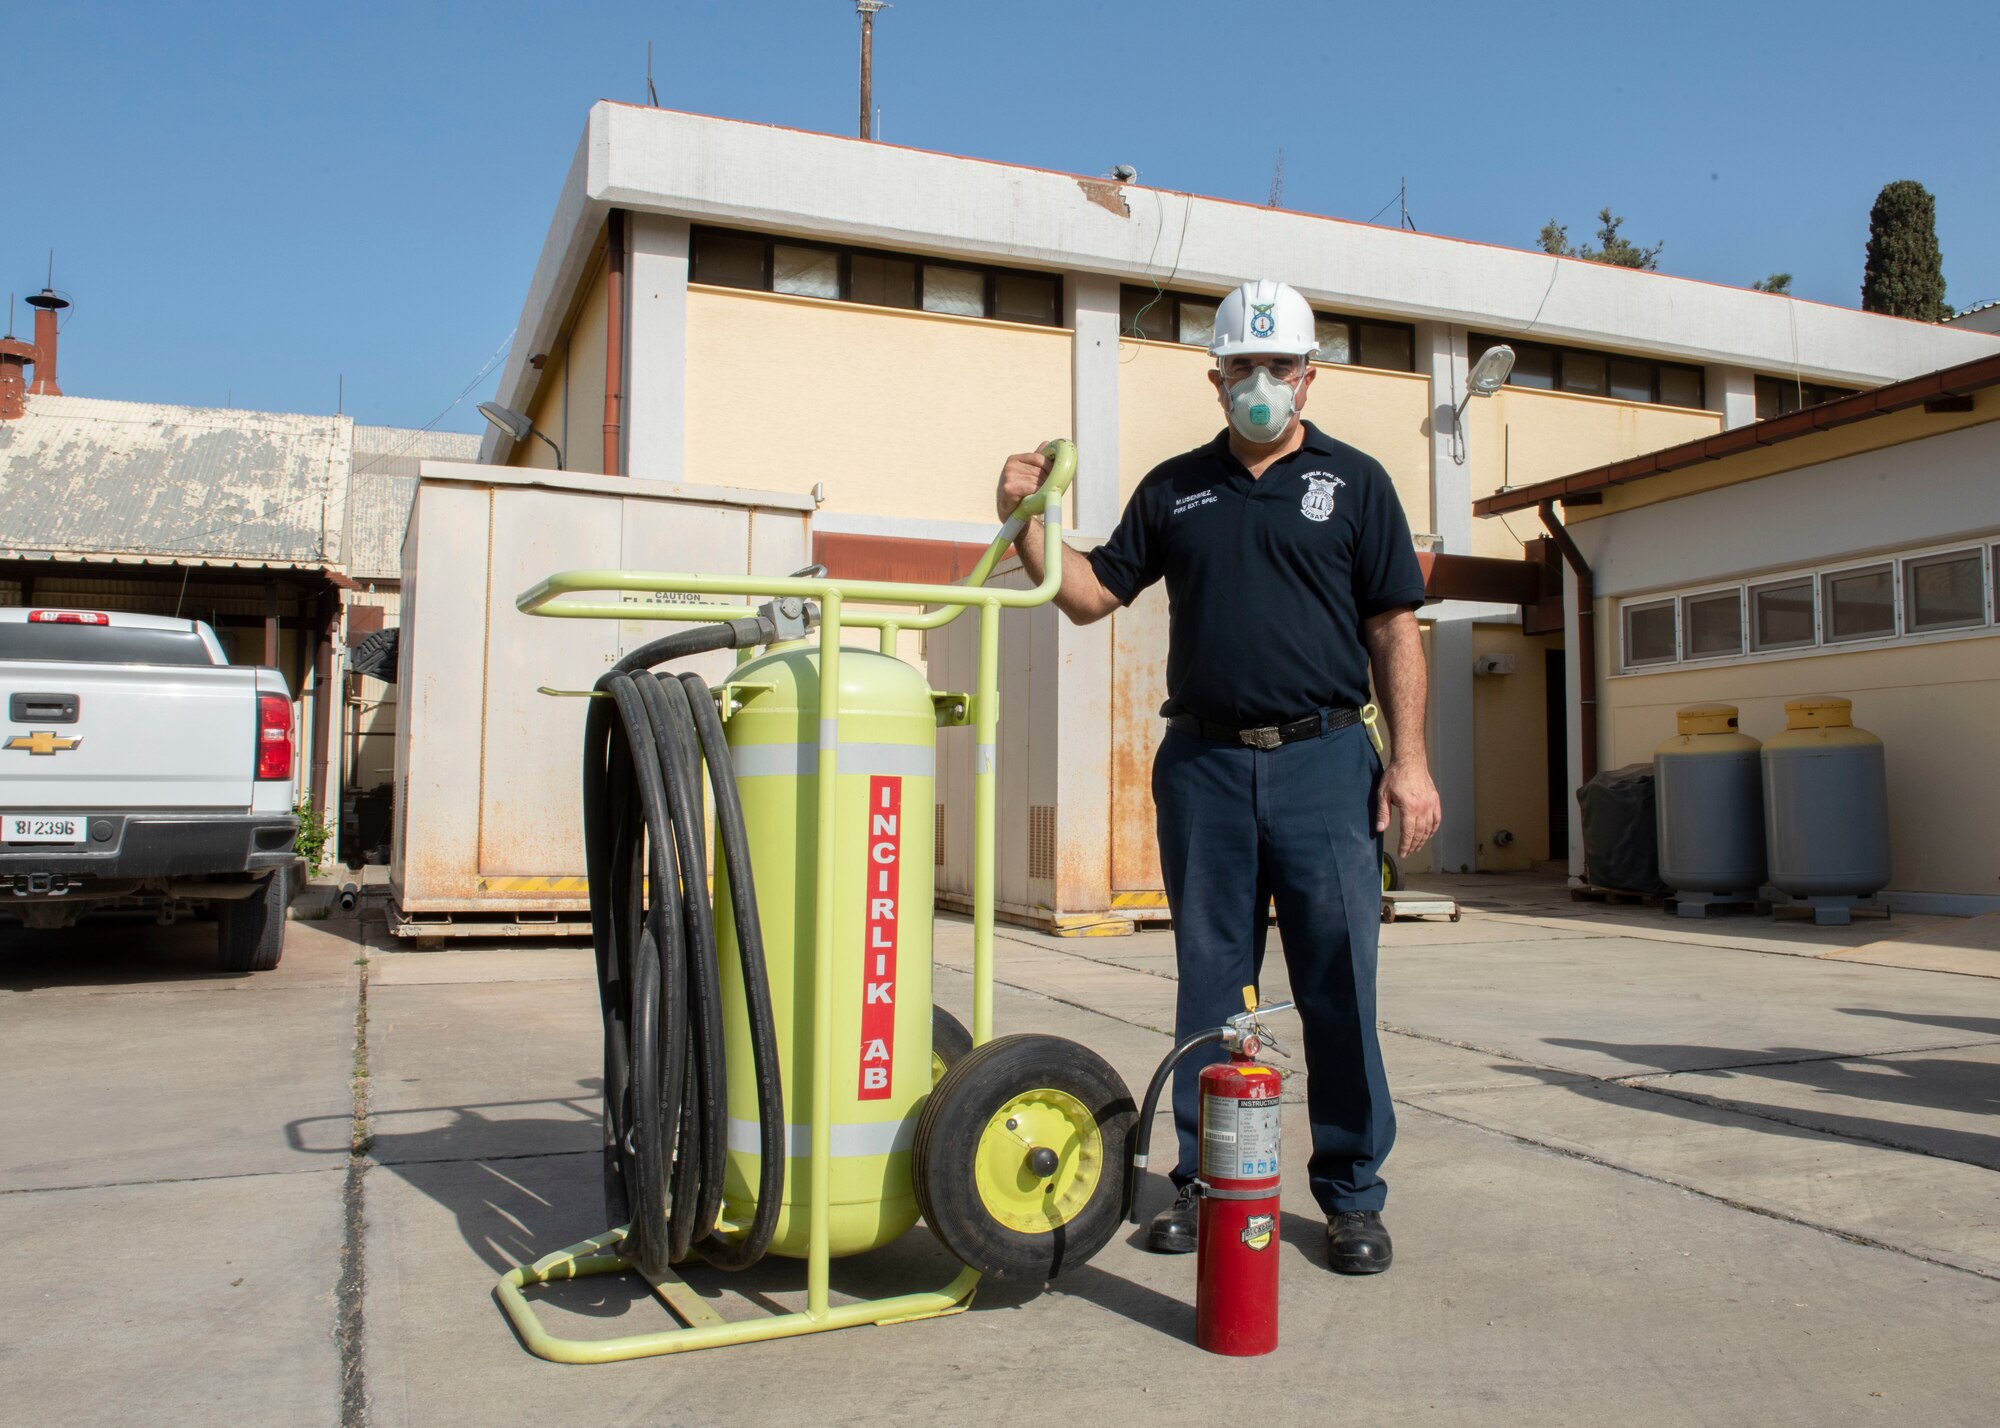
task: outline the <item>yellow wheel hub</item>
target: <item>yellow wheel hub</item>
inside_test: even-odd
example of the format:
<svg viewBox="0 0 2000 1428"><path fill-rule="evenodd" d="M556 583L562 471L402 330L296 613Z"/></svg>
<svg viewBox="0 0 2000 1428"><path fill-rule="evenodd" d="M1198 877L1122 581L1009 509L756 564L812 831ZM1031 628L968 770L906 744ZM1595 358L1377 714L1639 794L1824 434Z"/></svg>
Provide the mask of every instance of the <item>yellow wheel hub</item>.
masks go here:
<svg viewBox="0 0 2000 1428"><path fill-rule="evenodd" d="M991 1117L980 1137L974 1154L974 1182L983 1205L996 1222L1023 1234L1046 1234L1076 1218L1090 1202L1104 1176L1103 1143L1093 1115L1076 1098L1056 1089L1035 1089L1017 1095Z"/></svg>

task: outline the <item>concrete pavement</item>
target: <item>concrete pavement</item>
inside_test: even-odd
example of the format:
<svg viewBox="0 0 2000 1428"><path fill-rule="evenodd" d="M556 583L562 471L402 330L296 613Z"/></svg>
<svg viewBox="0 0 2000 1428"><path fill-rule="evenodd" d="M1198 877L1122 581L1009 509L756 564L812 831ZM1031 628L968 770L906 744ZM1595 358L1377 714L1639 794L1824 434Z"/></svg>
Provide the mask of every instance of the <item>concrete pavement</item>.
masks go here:
<svg viewBox="0 0 2000 1428"><path fill-rule="evenodd" d="M598 1423L986 1423L1028 1414L1123 1424L1173 1417L1527 1423L1987 1422L2000 1292L2000 956L1975 924L1910 918L1838 929L1740 919L1677 923L1652 910L1572 904L1553 883L1456 878L1465 920L1385 928L1381 1004L1402 1135L1388 1169L1399 1260L1387 1276L1341 1280L1320 1268L1324 1232L1304 1187L1302 1081L1288 1086L1283 1345L1269 1360L1231 1363L1192 1349L1192 1261L1148 1256L1126 1235L1042 1295L983 1288L967 1315L601 1368L558 1368L525 1355L488 1296L497 1273L603 1228L595 1129L599 1056L587 949L514 945L419 953L391 949L378 918L297 925L279 971L245 979L206 974L204 928L0 940L0 1227L18 1252L0 1293L0 1390L23 1421L488 1425L582 1412ZM1002 928L998 1029L1048 1031L1092 1044L1136 1087L1166 1049L1174 988L1171 934L1067 941ZM644 1286L623 1277L557 1287L542 1302L557 1331L590 1337L665 1325ZM944 1283L953 1267L921 1228L883 1253L837 1265L836 1291L870 1295ZM798 1265L771 1261L717 1289L724 1314L800 1299ZM969 1012L970 928L939 922L938 1000ZM350 1157L359 1108L369 1153ZM1283 991L1275 945L1266 995Z"/></svg>

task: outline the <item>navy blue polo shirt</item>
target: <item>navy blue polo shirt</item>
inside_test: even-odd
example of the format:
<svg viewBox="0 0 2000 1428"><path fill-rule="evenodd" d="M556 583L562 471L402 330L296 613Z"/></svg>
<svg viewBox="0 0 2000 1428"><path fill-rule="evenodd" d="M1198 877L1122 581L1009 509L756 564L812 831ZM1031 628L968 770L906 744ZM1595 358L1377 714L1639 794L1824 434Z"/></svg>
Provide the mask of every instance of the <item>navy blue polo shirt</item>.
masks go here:
<svg viewBox="0 0 2000 1428"><path fill-rule="evenodd" d="M1287 722L1330 706L1359 706L1368 700L1369 668L1361 621L1385 611L1422 605L1424 588L1407 521L1393 486L1380 462L1306 424L1303 445L1255 478L1230 451L1226 429L1210 443L1161 463L1140 482L1112 536L1088 555L1100 582L1125 606L1155 581L1165 579L1170 605L1165 715L1184 714L1241 727Z"/></svg>

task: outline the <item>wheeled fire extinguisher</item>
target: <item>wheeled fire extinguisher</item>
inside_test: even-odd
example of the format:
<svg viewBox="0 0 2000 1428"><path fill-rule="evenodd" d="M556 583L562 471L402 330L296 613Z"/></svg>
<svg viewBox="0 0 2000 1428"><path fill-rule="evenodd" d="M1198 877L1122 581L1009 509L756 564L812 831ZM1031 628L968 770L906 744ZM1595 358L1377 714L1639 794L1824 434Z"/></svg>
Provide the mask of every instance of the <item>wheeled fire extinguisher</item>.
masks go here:
<svg viewBox="0 0 2000 1428"><path fill-rule="evenodd" d="M1180 1060L1200 1045L1221 1041L1230 1059L1205 1068L1200 1075L1200 1139L1196 1285L1196 1343L1205 1350L1235 1357L1269 1353L1277 1347L1280 1190L1280 1128L1282 1080L1278 1071L1255 1060L1264 1046L1277 1047L1261 1019L1264 1014L1290 1009L1290 1001L1257 1007L1254 988L1245 988L1246 1010L1220 1027L1192 1035L1176 1046L1152 1077L1139 1120L1127 1188L1127 1217L1137 1223L1137 1191L1147 1166L1150 1131L1161 1094Z"/></svg>

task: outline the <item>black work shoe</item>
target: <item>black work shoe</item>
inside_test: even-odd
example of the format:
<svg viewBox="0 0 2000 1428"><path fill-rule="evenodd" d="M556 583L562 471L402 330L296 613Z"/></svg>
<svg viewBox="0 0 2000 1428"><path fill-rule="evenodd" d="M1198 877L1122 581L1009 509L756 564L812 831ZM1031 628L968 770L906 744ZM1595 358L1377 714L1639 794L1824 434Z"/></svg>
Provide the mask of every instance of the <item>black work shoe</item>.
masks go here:
<svg viewBox="0 0 2000 1428"><path fill-rule="evenodd" d="M1151 1223L1147 1240L1147 1248L1150 1252L1165 1254L1186 1254L1196 1250L1199 1195L1193 1185L1178 1187L1174 1204L1157 1214Z"/></svg>
<svg viewBox="0 0 2000 1428"><path fill-rule="evenodd" d="M1327 1220L1329 1265L1335 1272L1346 1274L1375 1274L1390 1268L1393 1257L1392 1240L1378 1213L1374 1211L1348 1211L1331 1214Z"/></svg>

